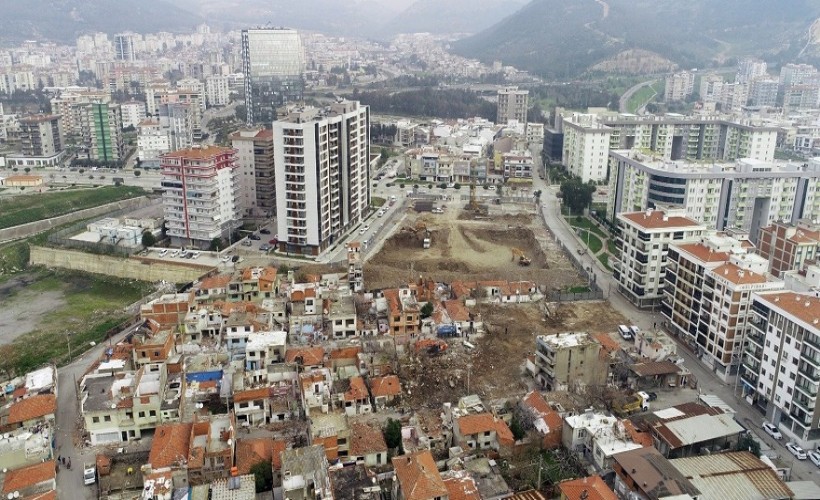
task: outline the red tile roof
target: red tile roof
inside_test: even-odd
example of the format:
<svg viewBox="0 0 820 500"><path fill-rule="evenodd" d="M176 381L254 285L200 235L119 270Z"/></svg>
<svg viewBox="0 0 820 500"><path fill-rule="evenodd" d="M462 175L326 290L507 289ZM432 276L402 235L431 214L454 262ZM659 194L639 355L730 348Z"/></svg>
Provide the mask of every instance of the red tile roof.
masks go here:
<svg viewBox="0 0 820 500"><path fill-rule="evenodd" d="M324 360L325 351L323 347L319 346L314 347L297 347L293 348L289 347L286 352L285 361L289 363L293 363L297 361L297 358L301 358L300 364L304 366L317 366L322 364Z"/></svg>
<svg viewBox="0 0 820 500"><path fill-rule="evenodd" d="M29 397L15 403L10 407L9 412L8 423L13 424L22 423L34 419L44 417L48 415L54 415L56 411L56 396L52 394L46 394L42 395L37 395Z"/></svg>
<svg viewBox="0 0 820 500"><path fill-rule="evenodd" d="M717 252L703 244L699 243L691 243L685 244L677 245L679 249L691 255L702 262L714 262L729 261L729 254L724 252Z"/></svg>
<svg viewBox="0 0 820 500"><path fill-rule="evenodd" d="M240 475L249 474L252 466L260 462L266 462L271 463L274 469L281 470L281 453L287 448L287 442L280 440L276 440L272 438L260 438L256 439L241 439L236 442L236 465Z"/></svg>
<svg viewBox="0 0 820 500"><path fill-rule="evenodd" d="M234 152L235 150L231 148L209 145L210 146L191 148L172 152L161 155L161 158L174 158L197 159L209 159L221 155Z"/></svg>
<svg viewBox="0 0 820 500"><path fill-rule="evenodd" d="M820 299L812 296L789 291L785 292L760 294L760 298L774 308L782 310L796 317L805 323L815 328L820 328Z"/></svg>
<svg viewBox="0 0 820 500"><path fill-rule="evenodd" d="M570 500L617 500L617 496L607 485L600 476L590 476L579 479L561 482L558 486L563 498Z"/></svg>
<svg viewBox="0 0 820 500"><path fill-rule="evenodd" d="M464 436L483 433L483 432L495 430L495 424L493 416L489 413L479 413L481 414L468 415L461 417L456 420L460 433Z"/></svg>
<svg viewBox="0 0 820 500"><path fill-rule="evenodd" d="M624 213L619 214L618 217L622 217L637 226L646 229L668 229L701 227L701 224L694 220L687 217L675 216L666 216L665 212L661 210Z"/></svg>
<svg viewBox="0 0 820 500"><path fill-rule="evenodd" d="M176 463L181 459L187 459L189 454L192 423L174 424L162 425L156 429L148 459L148 462L154 470L170 467Z"/></svg>
<svg viewBox="0 0 820 500"><path fill-rule="evenodd" d="M356 376L349 379L350 385L344 396L344 401L356 401L368 398L369 394L364 379L360 376Z"/></svg>
<svg viewBox="0 0 820 500"><path fill-rule="evenodd" d="M370 379L370 386L372 397L380 397L397 396L401 394L401 387L399 379L396 375L388 375L381 377L375 377Z"/></svg>
<svg viewBox="0 0 820 500"><path fill-rule="evenodd" d="M429 449L409 454L393 457L392 462L395 470L395 474L400 484L402 495L405 500L426 500L448 496L448 491L439 473L432 455Z"/></svg>
<svg viewBox="0 0 820 500"><path fill-rule="evenodd" d="M234 393L234 402L236 403L249 401L253 401L263 399L270 397L271 392L269 387L263 387L262 388L239 391Z"/></svg>
<svg viewBox="0 0 820 500"><path fill-rule="evenodd" d="M56 464L54 460L48 461L16 469L10 470L6 473L2 491L4 496L17 491L22 491L47 481L56 479Z"/></svg>
<svg viewBox="0 0 820 500"><path fill-rule="evenodd" d="M342 359L357 359L358 355L361 351L361 348L357 346L353 347L347 347L343 348L335 349L331 351L329 357L331 360Z"/></svg>
<svg viewBox="0 0 820 500"><path fill-rule="evenodd" d="M379 427L359 422L350 423L350 455L355 456L364 456L373 453L383 452L387 454L387 446L380 428Z"/></svg>
<svg viewBox="0 0 820 500"><path fill-rule="evenodd" d="M444 482L448 492L448 500L482 500L474 479L464 471L458 471L451 475L454 477L447 477Z"/></svg>
<svg viewBox="0 0 820 500"><path fill-rule="evenodd" d="M764 283L768 281L765 276L748 270L745 270L734 264L730 263L726 263L713 270L713 272L717 277L725 279L737 285L758 284Z"/></svg>

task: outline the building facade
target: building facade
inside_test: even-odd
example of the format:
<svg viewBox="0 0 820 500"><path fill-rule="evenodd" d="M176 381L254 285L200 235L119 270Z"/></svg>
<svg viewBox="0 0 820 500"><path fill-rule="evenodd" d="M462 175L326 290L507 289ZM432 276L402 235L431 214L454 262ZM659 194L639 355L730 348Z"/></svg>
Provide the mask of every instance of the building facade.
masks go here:
<svg viewBox="0 0 820 500"><path fill-rule="evenodd" d="M717 163L709 164L684 161L663 161L635 151L612 151L610 155L610 178L607 214L613 221L619 212L644 210L648 208L685 209L686 216L718 231L733 228L747 233L756 241L760 228L779 220L795 222L801 218L820 219L820 199L817 195L820 184L820 160L813 159L803 164L742 159L732 163Z"/></svg>
<svg viewBox="0 0 820 500"><path fill-rule="evenodd" d="M80 123L81 133L86 150L89 159L105 162L117 161L124 158L124 145L122 133L122 121L120 105L104 103L92 103L83 106Z"/></svg>
<svg viewBox="0 0 820 500"><path fill-rule="evenodd" d="M276 214L275 185L273 153L273 135L270 130L262 128L241 130L231 135L232 147L237 150L237 162L239 166L239 174L241 190L241 209L248 214L270 217Z"/></svg>
<svg viewBox="0 0 820 500"><path fill-rule="evenodd" d="M301 101L304 89L303 75L305 68L305 55L300 35L296 30L281 28L275 29L250 29L242 31L242 60L245 90L245 101L248 125L257 124L269 124L275 120L277 107L286 104Z"/></svg>
<svg viewBox="0 0 820 500"><path fill-rule="evenodd" d="M497 95L497 115L496 124L506 124L510 121L513 120L526 125L527 121L528 99L529 90L519 90L518 87L506 87L498 90Z"/></svg>
<svg viewBox="0 0 820 500"><path fill-rule="evenodd" d="M782 276L785 272L802 269L807 261L816 261L820 253L820 227L810 221L801 220L794 224L789 224L777 221L767 227L761 228L757 246L760 256L768 260L770 272L777 277Z"/></svg>
<svg viewBox="0 0 820 500"><path fill-rule="evenodd" d="M608 365L599 362L600 344L585 332L569 333L552 335L539 335L536 340L535 377L544 389L550 391L566 391L572 386L600 385L606 382L608 375Z"/></svg>
<svg viewBox="0 0 820 500"><path fill-rule="evenodd" d="M648 210L643 212L630 212L618 214L617 219L621 231L618 241L620 248L620 256L614 267L613 277L617 282L619 291L639 308L654 308L659 305L664 292L667 258L670 245L676 242L687 241L700 236L705 230L703 225L676 212L669 213L656 210Z"/></svg>
<svg viewBox="0 0 820 500"><path fill-rule="evenodd" d="M22 155L30 157L51 158L61 155L64 149L61 119L58 115L45 115L41 114L24 117L19 119L19 133Z"/></svg>
<svg viewBox="0 0 820 500"><path fill-rule="evenodd" d="M313 108L295 108L284 118L273 123L273 142L277 223L280 251L316 255L325 249L346 231L363 220L370 205L369 160L370 156L369 133L369 108L354 101L344 101L323 109Z"/></svg>
<svg viewBox="0 0 820 500"><path fill-rule="evenodd" d="M665 80L664 97L665 102L682 101L693 94L694 89L695 73L684 71L667 76Z"/></svg>
<svg viewBox="0 0 820 500"><path fill-rule="evenodd" d="M160 159L162 176L163 204L166 223L166 231L174 246L193 246L199 248L208 248L214 238L228 238L240 216L237 204L239 189L236 172L236 151L230 148L208 146L206 147L194 147L162 155Z"/></svg>

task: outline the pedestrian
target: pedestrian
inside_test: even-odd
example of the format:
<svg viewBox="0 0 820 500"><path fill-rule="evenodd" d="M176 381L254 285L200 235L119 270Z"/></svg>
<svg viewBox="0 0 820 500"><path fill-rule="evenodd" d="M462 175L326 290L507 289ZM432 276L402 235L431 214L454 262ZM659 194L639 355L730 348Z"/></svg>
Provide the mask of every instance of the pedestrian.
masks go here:
<svg viewBox="0 0 820 500"><path fill-rule="evenodd" d="M61 462L62 461L62 457L58 455L58 462Z"/></svg>

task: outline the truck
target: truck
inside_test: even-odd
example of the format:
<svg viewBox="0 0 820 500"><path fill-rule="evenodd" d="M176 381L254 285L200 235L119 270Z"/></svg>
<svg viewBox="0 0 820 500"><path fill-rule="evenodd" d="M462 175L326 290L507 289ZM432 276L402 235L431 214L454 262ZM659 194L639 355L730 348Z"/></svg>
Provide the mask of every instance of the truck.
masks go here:
<svg viewBox="0 0 820 500"><path fill-rule="evenodd" d="M612 410L615 415L622 418L631 415L640 411L648 411L649 407L648 397L646 397L644 393L639 392L630 396L626 396L615 400L612 406Z"/></svg>
<svg viewBox="0 0 820 500"><path fill-rule="evenodd" d="M461 331L460 327L457 325L441 325L437 327L437 337L455 337L460 335Z"/></svg>
<svg viewBox="0 0 820 500"><path fill-rule="evenodd" d="M83 477L84 485L93 485L96 481L96 463L86 463L83 467Z"/></svg>

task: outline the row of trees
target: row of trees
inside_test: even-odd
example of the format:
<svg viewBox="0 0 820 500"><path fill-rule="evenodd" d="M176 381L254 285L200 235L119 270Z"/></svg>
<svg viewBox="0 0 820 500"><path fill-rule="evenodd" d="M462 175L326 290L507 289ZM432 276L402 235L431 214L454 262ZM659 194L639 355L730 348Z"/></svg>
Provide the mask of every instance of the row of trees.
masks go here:
<svg viewBox="0 0 820 500"><path fill-rule="evenodd" d="M383 91L357 93L354 97L371 107L373 113L415 116L433 116L443 118L481 117L494 121L496 117L496 106L473 93L461 90L424 88L424 89L395 93Z"/></svg>

